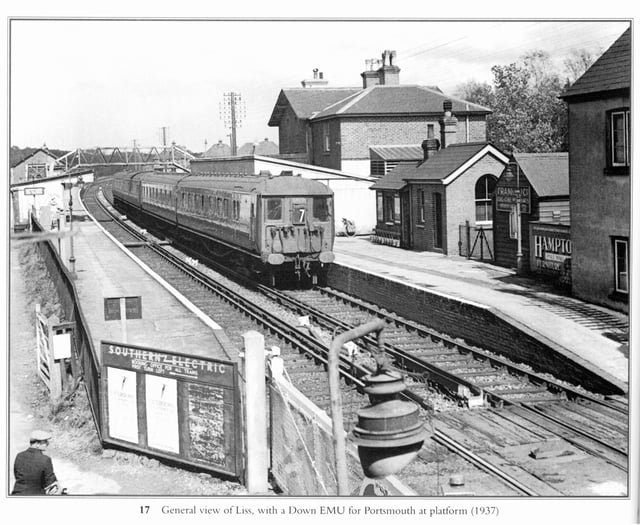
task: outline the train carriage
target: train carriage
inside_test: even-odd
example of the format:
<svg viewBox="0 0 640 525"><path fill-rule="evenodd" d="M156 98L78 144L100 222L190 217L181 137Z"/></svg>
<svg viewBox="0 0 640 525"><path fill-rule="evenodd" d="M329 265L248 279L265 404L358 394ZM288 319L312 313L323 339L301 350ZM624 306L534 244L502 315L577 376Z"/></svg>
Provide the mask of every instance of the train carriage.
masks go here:
<svg viewBox="0 0 640 525"><path fill-rule="evenodd" d="M174 237L179 242L233 266L248 268L251 272L267 276L272 284L277 280L308 279L315 284L326 275L327 265L333 261L333 192L322 183L293 175L219 176L207 176L152 172L143 172L136 174L121 174L115 177L113 194L116 205L126 212L143 219L147 225Z"/></svg>

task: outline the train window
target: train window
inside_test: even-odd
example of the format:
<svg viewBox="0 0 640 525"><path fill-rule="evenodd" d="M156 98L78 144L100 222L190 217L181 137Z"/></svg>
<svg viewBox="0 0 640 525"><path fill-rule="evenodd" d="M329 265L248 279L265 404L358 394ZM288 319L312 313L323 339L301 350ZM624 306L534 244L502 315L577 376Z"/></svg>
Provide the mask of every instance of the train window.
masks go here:
<svg viewBox="0 0 640 525"><path fill-rule="evenodd" d="M240 216L240 202L234 199L233 204L233 220L238 221Z"/></svg>
<svg viewBox="0 0 640 525"><path fill-rule="evenodd" d="M223 201L223 215L225 218L229 218L230 214L229 213L229 199L227 198L226 197Z"/></svg>
<svg viewBox="0 0 640 525"><path fill-rule="evenodd" d="M320 221L327 221L329 217L329 198L325 197L313 197L313 217Z"/></svg>
<svg viewBox="0 0 640 525"><path fill-rule="evenodd" d="M201 195L200 210L203 214L205 207L205 199L204 195Z"/></svg>
<svg viewBox="0 0 640 525"><path fill-rule="evenodd" d="M307 217L307 212L305 204L293 204L293 213L292 222L295 224L305 224Z"/></svg>
<svg viewBox="0 0 640 525"><path fill-rule="evenodd" d="M266 198L267 204L267 220L271 220L274 221L278 220L282 220L282 199L276 198Z"/></svg>

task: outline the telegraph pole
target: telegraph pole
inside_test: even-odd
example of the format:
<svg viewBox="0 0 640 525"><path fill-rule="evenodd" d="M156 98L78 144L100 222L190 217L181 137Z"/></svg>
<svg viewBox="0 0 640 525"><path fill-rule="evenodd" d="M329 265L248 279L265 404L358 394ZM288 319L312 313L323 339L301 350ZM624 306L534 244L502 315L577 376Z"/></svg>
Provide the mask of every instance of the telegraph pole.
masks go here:
<svg viewBox="0 0 640 525"><path fill-rule="evenodd" d="M231 129L230 139L231 152L233 156L237 156L237 140L236 129L241 126L245 113L244 102L240 93L232 92L228 92L223 94L223 101L220 105L220 116L224 123L225 127Z"/></svg>

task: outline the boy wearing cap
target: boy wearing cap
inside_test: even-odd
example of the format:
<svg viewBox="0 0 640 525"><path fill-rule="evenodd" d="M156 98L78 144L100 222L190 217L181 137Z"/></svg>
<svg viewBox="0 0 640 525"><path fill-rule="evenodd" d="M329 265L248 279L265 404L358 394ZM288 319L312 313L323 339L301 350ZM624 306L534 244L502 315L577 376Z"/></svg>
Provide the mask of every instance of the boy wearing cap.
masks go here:
<svg viewBox="0 0 640 525"><path fill-rule="evenodd" d="M14 495L40 495L54 493L59 489L59 485L53 469L51 458L42 452L46 449L52 436L50 433L40 430L35 430L30 437L30 444L29 448L17 454L14 463L15 484L12 493Z"/></svg>

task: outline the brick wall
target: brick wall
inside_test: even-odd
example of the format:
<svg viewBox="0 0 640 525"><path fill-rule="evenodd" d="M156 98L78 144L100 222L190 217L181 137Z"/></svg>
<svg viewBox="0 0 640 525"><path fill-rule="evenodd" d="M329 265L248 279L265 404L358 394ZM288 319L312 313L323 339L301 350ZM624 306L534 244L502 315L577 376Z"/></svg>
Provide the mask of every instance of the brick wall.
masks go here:
<svg viewBox="0 0 640 525"><path fill-rule="evenodd" d="M302 153L307 154L307 130L308 126L307 121L298 119L293 111L291 107L287 107L282 117L279 127L279 153L286 154Z"/></svg>
<svg viewBox="0 0 640 525"><path fill-rule="evenodd" d="M369 159L369 145L419 144L427 138L427 124L432 123L439 130L438 117L431 119L424 117L377 117L373 118L364 118L342 119L342 159Z"/></svg>
<svg viewBox="0 0 640 525"><path fill-rule="evenodd" d="M447 254L458 254L459 226L464 224L468 220L471 225L476 224L475 197L475 186L478 180L484 175L492 175L498 178L504 168L504 164L491 155L487 154L447 186L447 206L446 210Z"/></svg>
<svg viewBox="0 0 640 525"><path fill-rule="evenodd" d="M551 342L536 337L528 328L497 312L421 289L412 287L355 269L334 264L330 267L328 284L335 289L381 306L409 319L426 325L449 336L462 339L467 343L508 357L514 361L529 364L540 372L546 372L573 384L579 384L593 391L604 393L622 393L621 388L596 374L579 363L568 359L562 355L563 349Z"/></svg>

